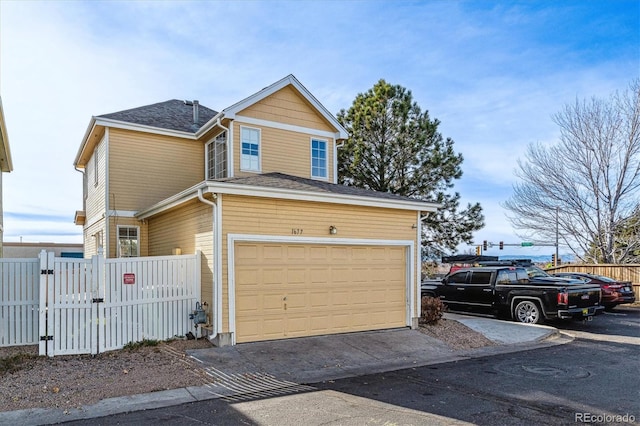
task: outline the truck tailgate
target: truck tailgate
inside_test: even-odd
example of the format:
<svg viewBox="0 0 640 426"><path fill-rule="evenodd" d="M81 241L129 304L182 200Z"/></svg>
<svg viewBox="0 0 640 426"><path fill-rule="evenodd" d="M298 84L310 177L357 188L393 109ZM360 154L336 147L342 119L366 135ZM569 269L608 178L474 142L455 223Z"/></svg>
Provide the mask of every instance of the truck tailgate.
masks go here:
<svg viewBox="0 0 640 426"><path fill-rule="evenodd" d="M599 286L586 285L567 286L568 298L568 308L585 308L599 305L601 296Z"/></svg>

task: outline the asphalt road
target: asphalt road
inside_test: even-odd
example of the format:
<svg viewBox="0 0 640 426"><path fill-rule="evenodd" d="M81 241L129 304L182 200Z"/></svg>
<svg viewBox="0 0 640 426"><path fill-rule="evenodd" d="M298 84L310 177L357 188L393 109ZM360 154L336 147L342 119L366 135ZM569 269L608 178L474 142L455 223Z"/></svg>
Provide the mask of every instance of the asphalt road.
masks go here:
<svg viewBox="0 0 640 426"><path fill-rule="evenodd" d="M640 423L640 307L620 307L614 312L601 315L590 322L562 322L551 324L576 338L570 343L552 347L359 377L313 384L304 392L240 400L218 399L71 423L76 424L109 425L169 424L264 425L348 425L415 424L419 425L458 424L498 425L574 425L583 423L610 424Z"/></svg>

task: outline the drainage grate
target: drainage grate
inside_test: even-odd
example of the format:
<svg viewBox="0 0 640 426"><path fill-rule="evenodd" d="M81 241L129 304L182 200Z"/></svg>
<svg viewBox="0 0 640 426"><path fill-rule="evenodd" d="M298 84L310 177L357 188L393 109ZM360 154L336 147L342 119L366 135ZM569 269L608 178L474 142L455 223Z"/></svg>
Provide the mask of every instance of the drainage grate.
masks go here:
<svg viewBox="0 0 640 426"><path fill-rule="evenodd" d="M286 395L301 392L315 391L317 389L312 387L278 379L266 373L226 373L212 367L208 367L204 369L214 382L206 385L212 393L224 400L230 402L237 402L254 400Z"/></svg>

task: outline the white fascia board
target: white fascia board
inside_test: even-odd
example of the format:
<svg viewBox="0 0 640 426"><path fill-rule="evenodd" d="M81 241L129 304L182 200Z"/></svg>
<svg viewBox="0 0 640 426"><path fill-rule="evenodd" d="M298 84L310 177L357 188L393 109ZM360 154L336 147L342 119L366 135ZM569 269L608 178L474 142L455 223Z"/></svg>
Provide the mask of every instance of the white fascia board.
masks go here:
<svg viewBox="0 0 640 426"><path fill-rule="evenodd" d="M88 126L86 130L80 146L76 155L74 162L74 167L78 167L78 163L81 156L85 149L90 135L93 131L96 125L96 120L94 116L92 116Z"/></svg>
<svg viewBox="0 0 640 426"><path fill-rule="evenodd" d="M237 184L232 184L224 182L203 182L134 214L137 219L142 220L198 197L198 189L203 189L205 193L240 195L265 198L277 198L291 200L340 204L416 211L423 212L434 212L442 206L440 204L406 200L377 199L372 197L327 193L317 193L306 191Z"/></svg>
<svg viewBox="0 0 640 426"><path fill-rule="evenodd" d="M294 132L316 136L322 136L336 140L340 139L340 134L337 132L332 132L320 130L277 122L238 115L236 115L235 121L238 123L267 127Z"/></svg>
<svg viewBox="0 0 640 426"><path fill-rule="evenodd" d="M107 216L112 217L133 218L134 218L136 213L138 213L136 211L116 210L108 210Z"/></svg>
<svg viewBox="0 0 640 426"><path fill-rule="evenodd" d="M161 128L157 127L138 124L103 118L98 117L94 117L96 125L101 125L107 127L123 129L168 136L171 136L188 139L195 140L197 139L194 133Z"/></svg>
<svg viewBox="0 0 640 426"><path fill-rule="evenodd" d="M428 212L435 212L442 205L434 203L429 203L420 201L398 200L330 193L320 193L279 188L233 184L222 182L210 182L208 186L207 192L269 198L277 198L294 200L364 206Z"/></svg>

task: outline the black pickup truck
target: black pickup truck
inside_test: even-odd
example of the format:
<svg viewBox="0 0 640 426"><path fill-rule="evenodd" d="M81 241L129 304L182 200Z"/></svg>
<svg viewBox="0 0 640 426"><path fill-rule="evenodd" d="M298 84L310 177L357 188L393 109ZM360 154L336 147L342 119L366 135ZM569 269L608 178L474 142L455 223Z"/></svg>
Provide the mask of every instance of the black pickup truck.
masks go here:
<svg viewBox="0 0 640 426"><path fill-rule="evenodd" d="M600 303L600 287L575 280L564 280L556 278L530 276L524 267L504 266L462 268L450 273L440 281L424 281L421 287L422 296L439 297L451 310L462 311L472 311L507 317L519 322L536 324L546 319L566 319L570 318L581 319L590 319L604 308Z"/></svg>

